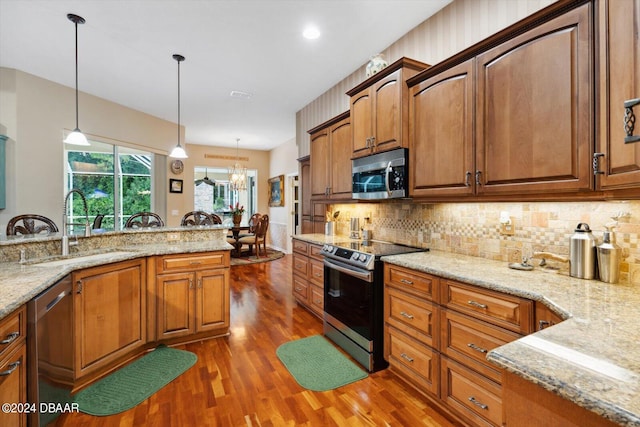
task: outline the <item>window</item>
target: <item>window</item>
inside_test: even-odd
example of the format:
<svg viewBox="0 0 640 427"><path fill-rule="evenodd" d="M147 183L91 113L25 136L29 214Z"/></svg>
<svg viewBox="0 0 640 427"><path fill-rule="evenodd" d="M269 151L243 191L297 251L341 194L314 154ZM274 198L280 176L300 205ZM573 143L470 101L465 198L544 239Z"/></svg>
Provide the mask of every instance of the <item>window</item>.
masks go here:
<svg viewBox="0 0 640 427"><path fill-rule="evenodd" d="M230 209L230 205L235 205L236 202L245 207L245 212L242 221L247 222L252 214L256 212L257 200L256 180L257 174L257 170L247 170L247 190L236 192L230 190L229 185L227 168L211 168L198 166L194 168L194 209L217 214L222 220L231 219Z"/></svg>
<svg viewBox="0 0 640 427"><path fill-rule="evenodd" d="M100 228L107 230L122 229L125 221L134 213L144 211L152 211L152 192L153 154L131 148L94 141L89 141L91 145L87 147L78 147L68 146L65 151L66 165L66 190L76 188L84 193L87 200L89 220L91 224L97 215L104 215ZM76 224L85 222L83 205L78 196L69 197L67 212L69 223ZM71 233L74 226L70 225L69 229ZM76 230L84 228L75 226Z"/></svg>

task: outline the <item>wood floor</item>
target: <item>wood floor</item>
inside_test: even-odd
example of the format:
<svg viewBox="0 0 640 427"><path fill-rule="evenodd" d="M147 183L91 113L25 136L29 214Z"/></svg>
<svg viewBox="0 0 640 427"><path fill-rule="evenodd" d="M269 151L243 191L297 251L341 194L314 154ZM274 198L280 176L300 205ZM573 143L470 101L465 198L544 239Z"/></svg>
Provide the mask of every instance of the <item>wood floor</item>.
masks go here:
<svg viewBox="0 0 640 427"><path fill-rule="evenodd" d="M96 417L80 413L64 414L54 423L56 427L87 426L358 426L454 426L450 422L431 409L423 399L386 370L370 374L366 379L326 392L312 392L299 386L280 362L275 353L276 347L290 340L323 333L320 320L295 303L291 295L291 254L269 263L234 266L231 270L231 336L176 347L196 353L199 359L196 365L141 404L127 412L107 417Z"/></svg>

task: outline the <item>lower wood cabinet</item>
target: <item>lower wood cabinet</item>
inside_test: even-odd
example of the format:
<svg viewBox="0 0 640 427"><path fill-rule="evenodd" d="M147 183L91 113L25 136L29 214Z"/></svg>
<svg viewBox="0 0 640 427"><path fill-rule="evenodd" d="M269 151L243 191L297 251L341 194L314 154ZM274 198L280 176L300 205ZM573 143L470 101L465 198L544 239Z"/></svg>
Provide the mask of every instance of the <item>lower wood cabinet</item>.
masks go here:
<svg viewBox="0 0 640 427"><path fill-rule="evenodd" d="M156 258L157 275L156 280L157 313L156 326L157 340L163 340L189 336L195 337L201 333L216 333L222 335L228 333L230 313L229 264L229 252L218 253L169 255Z"/></svg>
<svg viewBox="0 0 640 427"><path fill-rule="evenodd" d="M26 310L24 306L0 321L0 403L18 404L27 402L27 356L26 333ZM27 426L27 413L22 411L8 412L2 410L0 414L0 426L13 427Z"/></svg>
<svg viewBox="0 0 640 427"><path fill-rule="evenodd" d="M292 239L293 255L292 278L292 292L296 301L304 306L317 316L322 318L324 311L324 270L323 257L320 253L322 246L297 239Z"/></svg>
<svg viewBox="0 0 640 427"><path fill-rule="evenodd" d="M390 264L385 264L385 355L392 371L427 397L430 401L464 425L501 427L503 423L502 386L502 371L486 360L487 352L534 331L534 303L529 300ZM549 317L541 309L540 314Z"/></svg>
<svg viewBox="0 0 640 427"><path fill-rule="evenodd" d="M147 313L146 296L146 259L142 258L75 271L72 275L74 297L75 361L75 379L84 376L100 369L122 356L147 343L146 326Z"/></svg>

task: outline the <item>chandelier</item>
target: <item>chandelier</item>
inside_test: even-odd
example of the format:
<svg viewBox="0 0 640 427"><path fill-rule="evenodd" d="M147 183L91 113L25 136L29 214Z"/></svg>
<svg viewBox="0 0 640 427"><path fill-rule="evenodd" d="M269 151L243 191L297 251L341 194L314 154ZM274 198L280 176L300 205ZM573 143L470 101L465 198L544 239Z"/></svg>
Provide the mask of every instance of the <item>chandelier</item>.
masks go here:
<svg viewBox="0 0 640 427"><path fill-rule="evenodd" d="M246 168L242 167L239 162L238 148L239 144L239 139L236 139L236 163L228 168L229 186L232 191L246 190L246 182L247 172Z"/></svg>

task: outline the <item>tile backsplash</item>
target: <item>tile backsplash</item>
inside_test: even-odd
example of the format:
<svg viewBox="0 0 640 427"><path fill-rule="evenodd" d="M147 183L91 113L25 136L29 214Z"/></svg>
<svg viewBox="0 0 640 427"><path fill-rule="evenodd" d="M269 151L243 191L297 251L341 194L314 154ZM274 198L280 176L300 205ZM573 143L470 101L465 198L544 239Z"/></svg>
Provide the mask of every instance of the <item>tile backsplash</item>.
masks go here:
<svg viewBox="0 0 640 427"><path fill-rule="evenodd" d="M561 202L491 203L453 203L425 204L400 202L333 205L328 208L340 212L336 226L336 234L349 235L350 217L359 217L362 228L371 230L374 239L382 240L508 262L520 262L523 256L531 256L534 251L545 251L568 257L570 237L579 223L588 223L598 243L602 243L602 235L606 225L618 218L618 225L615 229L616 241L623 249L623 259L621 265L621 283L640 283L640 251L638 244L640 233L640 201L612 201L608 202ZM513 235L500 235L500 215L502 211L509 212L515 231ZM568 264L557 266L568 270ZM370 221L362 220L369 215Z"/></svg>

